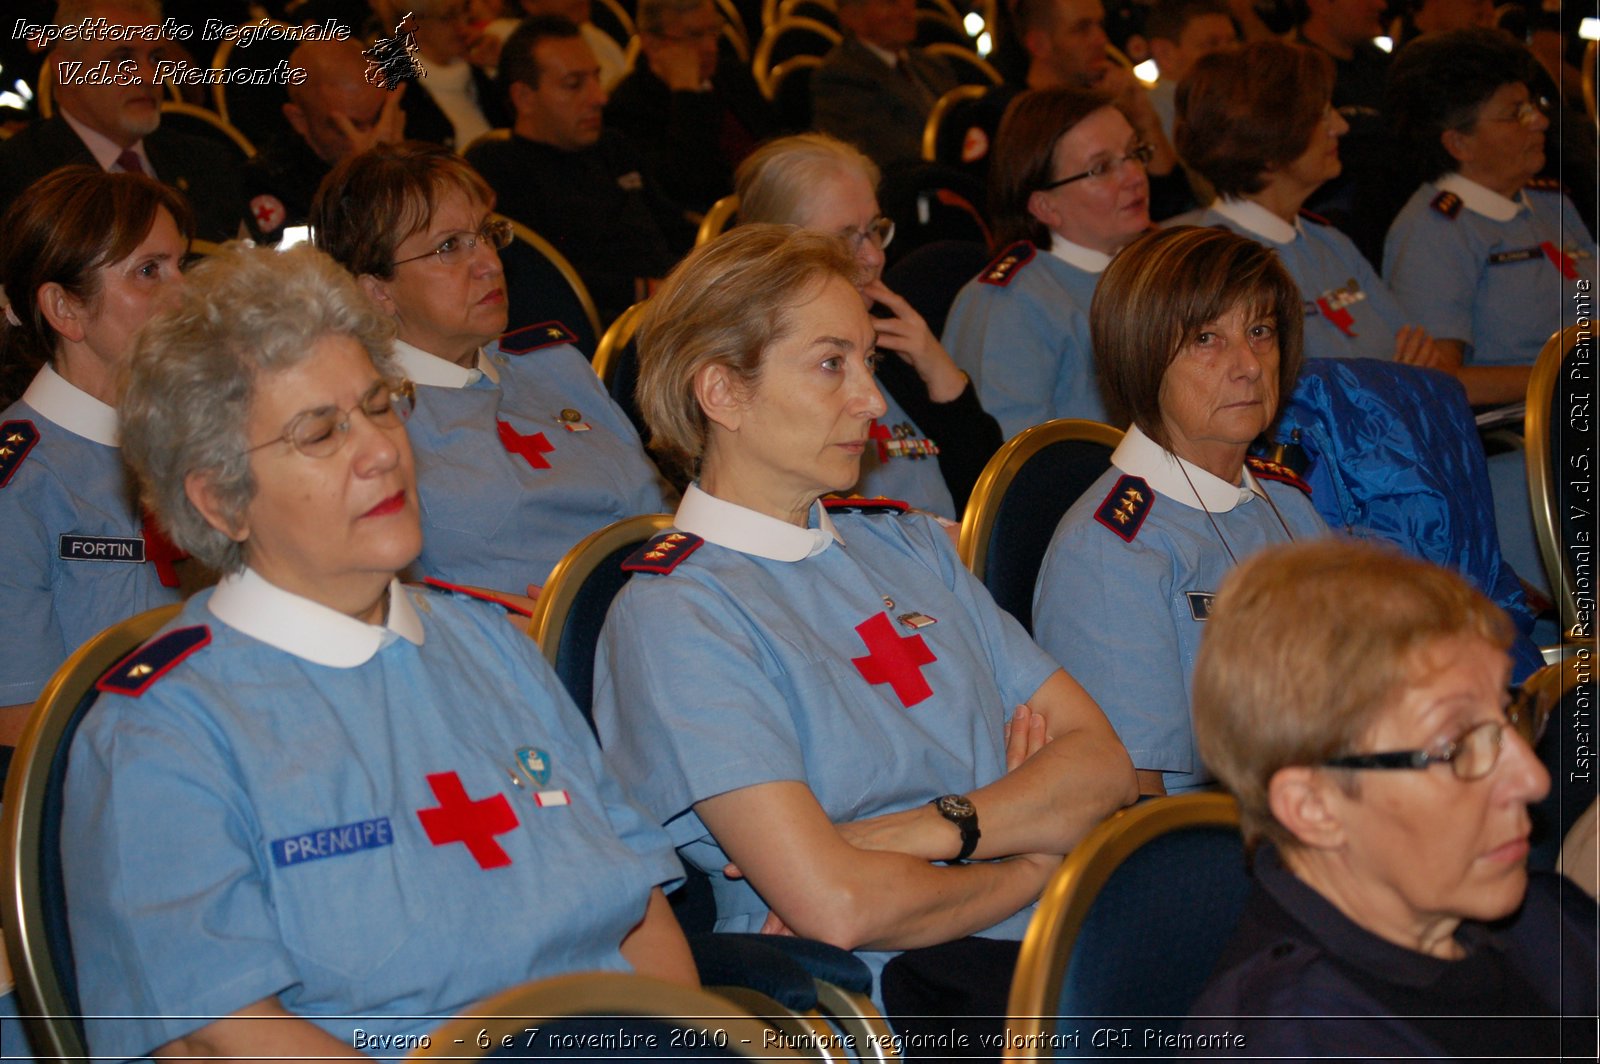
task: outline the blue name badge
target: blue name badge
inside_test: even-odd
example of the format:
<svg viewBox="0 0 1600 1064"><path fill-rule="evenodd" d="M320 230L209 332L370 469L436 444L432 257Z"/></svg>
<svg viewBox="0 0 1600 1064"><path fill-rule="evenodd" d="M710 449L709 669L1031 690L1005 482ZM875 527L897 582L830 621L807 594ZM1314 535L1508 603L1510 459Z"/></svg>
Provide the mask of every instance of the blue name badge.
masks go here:
<svg viewBox="0 0 1600 1064"><path fill-rule="evenodd" d="M279 867L289 867L300 863L393 845L394 841L389 817L382 817L276 839L269 843L274 863Z"/></svg>

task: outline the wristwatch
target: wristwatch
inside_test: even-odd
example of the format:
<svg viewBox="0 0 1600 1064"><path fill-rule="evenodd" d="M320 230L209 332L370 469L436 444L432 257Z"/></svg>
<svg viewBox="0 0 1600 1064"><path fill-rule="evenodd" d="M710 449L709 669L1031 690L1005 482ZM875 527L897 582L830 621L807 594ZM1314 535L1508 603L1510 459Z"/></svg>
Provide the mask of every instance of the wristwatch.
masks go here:
<svg viewBox="0 0 1600 1064"><path fill-rule="evenodd" d="M935 799L931 803L941 816L957 826L961 834L961 849L951 863L964 861L974 852L981 836L976 808L966 796L954 794L948 794Z"/></svg>

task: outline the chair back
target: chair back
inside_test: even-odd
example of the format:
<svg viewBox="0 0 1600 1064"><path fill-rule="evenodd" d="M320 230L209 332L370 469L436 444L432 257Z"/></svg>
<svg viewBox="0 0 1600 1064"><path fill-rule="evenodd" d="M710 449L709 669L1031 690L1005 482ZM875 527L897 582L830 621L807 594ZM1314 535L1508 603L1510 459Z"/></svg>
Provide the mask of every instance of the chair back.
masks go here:
<svg viewBox="0 0 1600 1064"><path fill-rule="evenodd" d="M605 331L593 360L593 365L611 397L626 413L642 440L649 441L649 432L638 406L635 394L639 371L637 347L634 338L649 301L645 300L630 307Z"/></svg>
<svg viewBox="0 0 1600 1064"><path fill-rule="evenodd" d="M1058 419L1024 430L1000 448L981 472L963 516L959 541L961 559L989 590L999 605L1018 619L1031 634L1033 591L1041 563L1060 519L1094 481L1110 467L1110 458L1124 432L1104 424L1080 419Z"/></svg>
<svg viewBox="0 0 1600 1064"><path fill-rule="evenodd" d="M789 132L802 132L812 127L812 102L810 90L811 79L823 62L823 57L812 55L795 55L776 65L771 71L768 81L773 113L780 129Z"/></svg>
<svg viewBox="0 0 1600 1064"><path fill-rule="evenodd" d="M695 246L707 243L728 229L737 217L739 208L739 196L735 193L730 193L715 201L706 212L697 232Z"/></svg>
<svg viewBox="0 0 1600 1064"><path fill-rule="evenodd" d="M1553 870L1566 835L1580 815L1596 800L1595 782L1588 768L1589 748L1576 740L1569 722L1584 719L1592 712L1596 690L1593 660L1594 644L1591 640L1587 646L1558 662L1543 666L1522 682L1525 690L1549 708L1548 726L1533 750L1550 775L1551 785L1548 795L1529 809L1532 826L1528 864L1534 870ZM1532 738L1525 730L1524 739Z"/></svg>
<svg viewBox="0 0 1600 1064"><path fill-rule="evenodd" d="M966 117L973 103L983 97L989 89L986 85L977 83L964 83L944 93L934 105L925 123L921 143L921 156L924 161L957 165L960 161L962 143L968 123Z"/></svg>
<svg viewBox="0 0 1600 1064"><path fill-rule="evenodd" d="M756 47L752 72L758 86L768 100L773 100L775 90L774 73L776 68L786 60L802 55L811 56L820 59L842 40L839 30L814 19L800 17L781 18L767 27Z"/></svg>
<svg viewBox="0 0 1600 1064"><path fill-rule="evenodd" d="M976 177L952 166L921 161L895 168L885 175L878 194L882 212L894 221L896 227L894 240L885 250L888 263L892 264L923 245L941 240L967 240L992 245L992 236L982 209L985 196L983 184Z"/></svg>
<svg viewBox="0 0 1600 1064"><path fill-rule="evenodd" d="M925 49L938 45L943 45L958 49L963 49L975 56L973 39L967 34L959 19L953 19L940 10L918 9L915 14L916 32L915 44Z"/></svg>
<svg viewBox="0 0 1600 1064"><path fill-rule="evenodd" d="M594 660L599 634L611 603L631 576L620 565L640 545L671 526L672 517L663 513L628 518L596 531L575 545L556 566L542 589L527 629L558 675L593 731L592 709Z"/></svg>
<svg viewBox="0 0 1600 1064"><path fill-rule="evenodd" d="M1223 793L1195 793L1153 799L1119 812L1097 827L1070 853L1045 890L1024 939L1008 1003L1008 1029L1019 1045L1057 1045L1055 1057L1103 1055L1106 1050L1048 1038L1064 1018L1106 1018L1118 1026L1173 1032L1179 1029L1232 935L1249 889L1236 802ZM1007 1060L1037 1059L1038 1049L1007 1047ZM1095 1025L1074 1023L1077 1030Z"/></svg>
<svg viewBox="0 0 1600 1064"><path fill-rule="evenodd" d="M238 129L209 109L186 103L166 101L160 105L162 127L208 141L241 165L257 154L257 149L250 139Z"/></svg>
<svg viewBox="0 0 1600 1064"><path fill-rule="evenodd" d="M515 235L512 243L500 252L506 280L509 309L507 333L529 325L558 320L578 337L575 346L587 356L593 357L602 329L599 314L584 282L569 261L552 245L528 226L500 214L492 216L511 223Z"/></svg>
<svg viewBox="0 0 1600 1064"><path fill-rule="evenodd" d="M67 915L60 847L64 781L71 742L83 718L98 696L94 685L108 671L176 615L181 605L173 604L148 611L112 626L86 642L59 668L41 692L19 742L7 777L0 826L0 876L5 884L0 906L7 952L14 967L17 990L32 1046L41 1059L87 1057Z"/></svg>
<svg viewBox="0 0 1600 1064"><path fill-rule="evenodd" d="M627 47L638 31L635 23L627 8L615 0L598 0L590 6L590 18L594 25L603 31L616 42L619 47Z"/></svg>
<svg viewBox="0 0 1600 1064"><path fill-rule="evenodd" d="M798 1053L768 1039L769 1027L723 997L637 974L585 973L554 977L514 987L476 1005L432 1031L428 1046L414 1050L407 1060L482 1058L547 1060L559 1057L718 1059L748 1058L798 1060Z"/></svg>
<svg viewBox="0 0 1600 1064"><path fill-rule="evenodd" d="M1537 359L1529 382L1524 426L1525 458L1535 534L1543 567L1555 596L1563 636L1574 632L1579 623L1576 592L1577 552L1590 553L1588 531L1578 534L1581 526L1593 530L1593 508L1561 505L1563 479L1562 456L1579 454L1589 441L1579 429L1580 421L1567 415L1579 402L1575 380L1566 370L1580 349L1592 354L1596 336L1592 323L1572 326L1551 336ZM1587 390L1592 374L1584 379Z"/></svg>
<svg viewBox="0 0 1600 1064"><path fill-rule="evenodd" d="M283 104L290 102L286 86L276 76L241 79L222 77L211 88L211 104L218 116L258 144L266 144L279 137L296 135L281 111ZM287 61L297 45L292 28L283 23L269 20L268 25L288 33L283 36L257 36L245 47L238 46L239 36L222 40L213 55L210 69L215 71L267 73ZM254 32L259 23L245 23L240 28Z"/></svg>
<svg viewBox="0 0 1600 1064"><path fill-rule="evenodd" d="M806 18L814 20L835 29L839 29L836 0L781 0L777 9L776 17L779 21L790 18Z"/></svg>
<svg viewBox="0 0 1600 1064"><path fill-rule="evenodd" d="M967 240L939 240L919 247L898 260L884 271L884 283L893 291L905 298L925 321L934 336L942 335L949 311L960 290L987 266L993 255L985 243Z"/></svg>

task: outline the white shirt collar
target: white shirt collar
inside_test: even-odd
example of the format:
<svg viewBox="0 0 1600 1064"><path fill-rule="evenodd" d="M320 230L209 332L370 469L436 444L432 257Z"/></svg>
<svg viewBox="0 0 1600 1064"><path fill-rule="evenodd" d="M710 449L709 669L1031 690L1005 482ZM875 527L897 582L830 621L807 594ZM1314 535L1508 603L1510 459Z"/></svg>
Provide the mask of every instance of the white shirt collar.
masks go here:
<svg viewBox="0 0 1600 1064"><path fill-rule="evenodd" d="M87 126L73 116L63 107L59 111L67 124L85 145L102 170L111 172L124 149L109 138ZM139 157L147 175L154 177L155 171L149 160L141 137L130 149Z"/></svg>
<svg viewBox="0 0 1600 1064"><path fill-rule="evenodd" d="M819 501L813 505L817 528L802 528L708 494L694 484L690 484L683 495L673 523L678 529L699 536L709 542L743 553L781 562L799 562L820 553L836 542L843 543L826 509Z"/></svg>
<svg viewBox="0 0 1600 1064"><path fill-rule="evenodd" d="M1258 203L1241 199L1223 198L1213 204L1213 209L1249 232L1281 245L1292 244L1300 232L1299 223L1290 224Z"/></svg>
<svg viewBox="0 0 1600 1064"><path fill-rule="evenodd" d="M1247 466L1242 470L1242 483L1236 486L1193 464L1176 456L1149 438L1136 426L1131 426L1112 455L1112 464L1123 472L1143 478L1153 490L1193 509L1204 509L1214 513L1228 512L1260 492Z"/></svg>
<svg viewBox="0 0 1600 1064"><path fill-rule="evenodd" d="M426 638L417 613L399 580L390 581L387 621L382 625L371 625L273 585L249 568L220 579L207 606L220 621L248 636L315 664L336 668L354 668L366 663L381 649L401 637L420 647Z"/></svg>
<svg viewBox="0 0 1600 1064"><path fill-rule="evenodd" d="M394 342L394 357L407 378L417 385L459 389L472 385L485 376L498 384L498 376L481 347L478 352L476 369L467 369L397 338Z"/></svg>
<svg viewBox="0 0 1600 1064"><path fill-rule="evenodd" d="M1071 242L1057 233L1052 232L1051 253L1071 265L1086 272L1098 274L1103 272L1111 261L1111 257L1099 251Z"/></svg>
<svg viewBox="0 0 1600 1064"><path fill-rule="evenodd" d="M37 373L22 397L24 402L53 423L75 434L107 447L119 447L119 424L116 410L73 385L58 374L47 364Z"/></svg>
<svg viewBox="0 0 1600 1064"><path fill-rule="evenodd" d="M1453 172L1436 179L1435 184L1440 190L1455 193L1468 209L1496 221L1509 221L1522 210L1523 205L1457 173Z"/></svg>

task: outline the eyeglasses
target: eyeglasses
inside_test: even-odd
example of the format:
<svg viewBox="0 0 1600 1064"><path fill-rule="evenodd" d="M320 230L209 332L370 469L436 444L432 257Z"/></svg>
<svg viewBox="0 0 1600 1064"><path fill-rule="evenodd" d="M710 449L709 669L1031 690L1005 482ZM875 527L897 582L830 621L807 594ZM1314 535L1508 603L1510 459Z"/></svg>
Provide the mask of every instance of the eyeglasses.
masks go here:
<svg viewBox="0 0 1600 1064"><path fill-rule="evenodd" d="M453 266L465 261L482 242L496 250L503 249L511 243L514 234L511 222L504 220L486 222L476 233L460 232L447 235L436 248L422 254L394 261L395 266L435 256L443 266Z"/></svg>
<svg viewBox="0 0 1600 1064"><path fill-rule="evenodd" d="M849 245L852 253L858 253L865 242L870 241L880 250L885 249L891 242L895 234L895 224L893 220L881 215L868 222L864 227L857 229L846 229L840 234Z"/></svg>
<svg viewBox="0 0 1600 1064"><path fill-rule="evenodd" d="M1469 728L1456 739L1432 750L1399 751L1343 756L1324 761L1322 766L1351 769L1423 769L1435 763L1449 764L1456 779L1466 782L1481 779L1489 774L1498 762L1505 728L1513 727L1530 747L1536 746L1543 734L1560 693L1521 686L1509 688L1511 700L1501 721L1486 721Z"/></svg>
<svg viewBox="0 0 1600 1064"><path fill-rule="evenodd" d="M1110 174L1124 164L1132 162L1145 167L1154 156L1154 148L1147 144L1139 144L1122 157L1103 160L1083 172L1039 186L1039 191L1049 191L1082 180L1102 177Z"/></svg>
<svg viewBox="0 0 1600 1064"><path fill-rule="evenodd" d="M376 382L352 408L345 410L329 406L301 412L292 419L279 437L247 448L248 453L280 443L288 443L303 455L313 458L328 458L340 449L348 435L351 417L359 409L371 424L380 428L393 428L402 425L413 412L415 404L414 385L408 379L397 383L385 381Z"/></svg>
<svg viewBox="0 0 1600 1064"><path fill-rule="evenodd" d="M1543 97L1524 101L1520 103L1511 115L1495 116L1485 115L1480 116L1492 121L1509 122L1515 122L1525 126L1533 126L1539 117L1548 115L1551 108L1550 102Z"/></svg>

